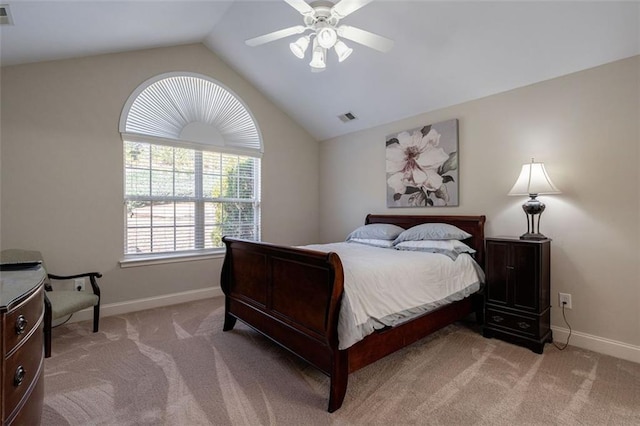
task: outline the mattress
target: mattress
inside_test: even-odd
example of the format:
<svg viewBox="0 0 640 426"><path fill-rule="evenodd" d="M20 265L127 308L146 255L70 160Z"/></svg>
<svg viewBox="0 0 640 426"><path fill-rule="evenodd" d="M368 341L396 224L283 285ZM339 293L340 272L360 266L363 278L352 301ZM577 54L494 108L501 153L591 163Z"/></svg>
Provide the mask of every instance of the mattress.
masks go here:
<svg viewBox="0 0 640 426"><path fill-rule="evenodd" d="M469 254L461 254L454 260L443 254L412 251L402 251L389 248L381 248L355 243L341 242L337 243L308 245L303 248L325 252L334 252L338 254L342 262L344 273L344 289L338 327L339 349L346 349L376 330L389 326L394 326L439 307L462 299L479 290L484 280L483 271Z"/></svg>

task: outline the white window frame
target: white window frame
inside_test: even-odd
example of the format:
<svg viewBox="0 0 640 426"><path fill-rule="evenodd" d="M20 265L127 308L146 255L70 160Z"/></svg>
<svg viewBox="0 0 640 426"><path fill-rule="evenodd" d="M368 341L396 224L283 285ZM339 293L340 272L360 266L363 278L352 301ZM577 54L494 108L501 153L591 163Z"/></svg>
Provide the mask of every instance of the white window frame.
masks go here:
<svg viewBox="0 0 640 426"><path fill-rule="evenodd" d="M226 155L237 155L256 158L253 195L255 239L259 241L261 237L261 172L262 138L258 127L251 113L239 97L218 82L206 76L184 72L176 72L156 76L141 84L130 96L123 109L120 124L124 152L128 143L141 143L158 146L193 149L201 160L195 162L196 196L186 199L173 195L166 197L138 196L127 196L126 164L123 164L124 178L124 228L125 234L124 257L120 263L122 267L178 262L223 257L225 247L135 254L127 252L127 202L135 199L147 201L193 201L196 207L196 235L204 236L204 202L247 202L247 199L230 200L219 198L204 197L202 189L202 153L206 151ZM158 115L157 109L164 106L162 99L147 109L150 100L170 91L165 86L161 92L152 92L155 97L148 97L137 103L150 90L160 84L179 83L184 85L184 80L195 83L189 89L196 92L203 85L207 91L189 98L190 91L178 93L165 104L171 106L183 102L192 116L184 117L174 111ZM205 133L195 134L191 132L185 138L184 131L195 122L205 128ZM223 114L234 117L234 121L220 124ZM163 123L164 116L171 116L172 123ZM211 115L212 106L220 113ZM152 123L155 127L151 128L147 123ZM202 240L195 244L202 246Z"/></svg>

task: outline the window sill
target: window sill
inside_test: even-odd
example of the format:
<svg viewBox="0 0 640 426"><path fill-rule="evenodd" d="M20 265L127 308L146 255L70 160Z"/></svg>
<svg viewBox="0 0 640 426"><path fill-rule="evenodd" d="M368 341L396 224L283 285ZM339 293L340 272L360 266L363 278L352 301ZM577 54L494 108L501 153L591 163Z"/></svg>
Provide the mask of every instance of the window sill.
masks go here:
<svg viewBox="0 0 640 426"><path fill-rule="evenodd" d="M167 253L155 255L137 256L126 257L119 262L121 268L148 266L162 264L187 262L214 259L223 259L226 251L222 250L220 251L214 251L203 253L187 253L175 254Z"/></svg>

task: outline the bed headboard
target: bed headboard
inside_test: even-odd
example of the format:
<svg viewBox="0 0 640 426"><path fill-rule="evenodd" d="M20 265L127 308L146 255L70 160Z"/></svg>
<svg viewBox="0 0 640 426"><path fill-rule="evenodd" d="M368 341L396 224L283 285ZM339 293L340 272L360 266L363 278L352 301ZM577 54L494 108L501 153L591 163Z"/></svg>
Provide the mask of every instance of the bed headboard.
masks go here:
<svg viewBox="0 0 640 426"><path fill-rule="evenodd" d="M447 216L425 215L385 215L367 214L364 224L383 223L394 224L406 229L419 224L428 223L445 223L453 225L473 235L464 242L476 250L475 260L484 269L484 225L487 217L483 215L475 216Z"/></svg>

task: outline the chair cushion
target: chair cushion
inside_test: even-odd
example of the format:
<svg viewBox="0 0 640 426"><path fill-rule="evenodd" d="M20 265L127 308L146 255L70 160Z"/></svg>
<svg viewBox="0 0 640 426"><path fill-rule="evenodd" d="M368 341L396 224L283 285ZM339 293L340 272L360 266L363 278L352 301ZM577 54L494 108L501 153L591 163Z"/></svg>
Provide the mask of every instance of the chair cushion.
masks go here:
<svg viewBox="0 0 640 426"><path fill-rule="evenodd" d="M46 292L47 297L51 303L52 311L52 319L57 319L71 314L81 310L87 308L97 305L99 301L99 297L95 294L83 291L72 291L60 290Z"/></svg>

